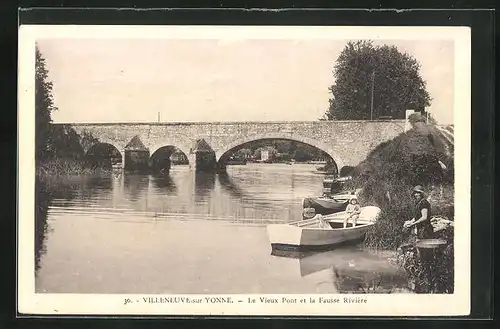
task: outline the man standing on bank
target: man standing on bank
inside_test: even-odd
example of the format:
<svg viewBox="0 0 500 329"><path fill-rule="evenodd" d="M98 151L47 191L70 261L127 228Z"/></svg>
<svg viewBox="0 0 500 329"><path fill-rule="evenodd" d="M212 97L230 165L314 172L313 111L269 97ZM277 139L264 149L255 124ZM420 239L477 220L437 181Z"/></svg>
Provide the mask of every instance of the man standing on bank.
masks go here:
<svg viewBox="0 0 500 329"><path fill-rule="evenodd" d="M432 238L433 232L433 228L430 220L431 216L431 207L429 202L425 197L425 193L422 186L418 185L413 188L413 196L416 202L415 207L414 217L409 221L405 222L403 226L407 228L415 227L417 239L427 239Z"/></svg>

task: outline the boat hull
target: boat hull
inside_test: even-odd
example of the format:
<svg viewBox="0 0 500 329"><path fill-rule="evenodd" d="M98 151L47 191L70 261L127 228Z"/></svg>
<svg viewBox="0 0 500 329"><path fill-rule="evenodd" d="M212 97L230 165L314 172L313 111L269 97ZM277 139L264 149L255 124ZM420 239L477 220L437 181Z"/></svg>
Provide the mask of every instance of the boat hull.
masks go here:
<svg viewBox="0 0 500 329"><path fill-rule="evenodd" d="M313 208L317 214L327 215L343 211L347 208L348 200L337 201L333 199L321 198L304 198L303 203L303 208Z"/></svg>
<svg viewBox="0 0 500 329"><path fill-rule="evenodd" d="M366 233L361 236L361 237L351 240L322 245L296 245L292 244L272 243L271 244L272 253L275 255L279 255L280 252L286 252L284 253L295 252L322 251L332 250L333 249L350 245L355 245L360 243L364 241Z"/></svg>
<svg viewBox="0 0 500 329"><path fill-rule="evenodd" d="M282 224L274 224L267 227L271 247L273 251L307 251L328 250L343 245L352 243L353 244L358 243L363 241L367 231L372 224L361 225L354 227L349 227L345 229L324 229L302 228L290 225Z"/></svg>

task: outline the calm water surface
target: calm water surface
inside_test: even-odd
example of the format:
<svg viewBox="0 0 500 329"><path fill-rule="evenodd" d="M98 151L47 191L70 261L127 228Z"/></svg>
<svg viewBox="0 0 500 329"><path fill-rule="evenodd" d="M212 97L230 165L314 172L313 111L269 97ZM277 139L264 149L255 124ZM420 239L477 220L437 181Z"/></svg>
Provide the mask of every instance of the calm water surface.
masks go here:
<svg viewBox="0 0 500 329"><path fill-rule="evenodd" d="M69 182L59 182L51 196L46 215L46 228L39 244L40 258L36 275L36 288L38 292L61 293L265 293L287 293L386 292L406 284L404 280L384 257L352 247L308 255L299 259L272 256L265 228L265 224L290 222L301 219L301 198L321 193L323 176L319 175L313 165L264 165L250 164L245 166L230 166L225 174L194 173L184 166L174 166L168 176L158 177L147 175L113 175Z"/></svg>

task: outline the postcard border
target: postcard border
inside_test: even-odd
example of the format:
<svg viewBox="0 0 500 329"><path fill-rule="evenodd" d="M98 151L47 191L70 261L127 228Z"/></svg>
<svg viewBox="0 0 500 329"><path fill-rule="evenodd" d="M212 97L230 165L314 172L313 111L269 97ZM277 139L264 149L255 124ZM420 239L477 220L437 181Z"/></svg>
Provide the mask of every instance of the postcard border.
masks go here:
<svg viewBox="0 0 500 329"><path fill-rule="evenodd" d="M19 126L19 128L20 128L20 127Z"/></svg>

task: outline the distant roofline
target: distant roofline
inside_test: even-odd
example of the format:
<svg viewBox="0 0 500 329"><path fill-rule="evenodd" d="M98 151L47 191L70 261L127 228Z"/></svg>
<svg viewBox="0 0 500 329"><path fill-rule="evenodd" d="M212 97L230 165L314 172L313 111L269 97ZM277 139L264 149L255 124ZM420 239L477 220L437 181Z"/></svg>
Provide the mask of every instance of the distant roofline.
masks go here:
<svg viewBox="0 0 500 329"><path fill-rule="evenodd" d="M88 122L62 122L52 123L55 125L70 125L89 126L108 125L106 126L115 125L184 125L201 125L205 124L218 125L227 125L250 124L292 124L311 123L334 122L340 123L373 122L404 122L406 119L381 119L379 120L327 120L305 121L246 121L224 122L114 122L106 123L98 122L94 123Z"/></svg>

